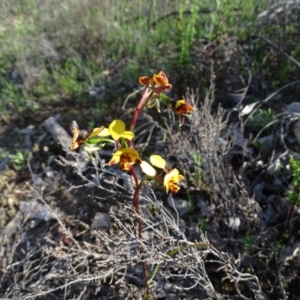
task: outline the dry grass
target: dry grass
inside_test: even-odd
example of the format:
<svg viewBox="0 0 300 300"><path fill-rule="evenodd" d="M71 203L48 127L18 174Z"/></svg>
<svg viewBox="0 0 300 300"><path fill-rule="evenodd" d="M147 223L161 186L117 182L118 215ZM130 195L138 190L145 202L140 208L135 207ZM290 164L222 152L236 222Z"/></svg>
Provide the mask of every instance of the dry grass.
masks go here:
<svg viewBox="0 0 300 300"><path fill-rule="evenodd" d="M126 6L118 1L25 1L1 1L1 19L0 36L7 41L0 52L2 77L0 84L5 91L1 97L6 100L1 117L7 125L1 129L0 145L4 148L30 152L14 164L1 161L1 179L0 290L1 297L19 299L140 299L146 292L141 262L146 262L151 280L149 299L297 299L299 293L299 207L291 205L286 195L291 179L289 157L297 157L299 150L293 125L299 120L297 113L287 111L285 104L297 101L299 72L298 51L298 3L275 4L271 1L264 2L266 9L253 19L237 10L218 12L215 17L219 23L214 23L208 12L201 9L201 18L194 23L204 30L177 41L177 31L170 29L172 24L180 25L180 10L185 17L196 2L189 1L180 9L180 1L166 1L163 6L155 6L154 2L134 1ZM80 153L71 153L65 148L63 152L39 124L54 111L63 111L62 122L66 129L73 118L86 125L85 115L98 125L100 117L104 124L123 112L119 107L127 94L136 88L136 75L145 70L148 76L158 68L168 71L174 88L172 96L179 99L187 85L196 89L187 91L185 98L198 108L179 131L178 122L167 110L160 115L147 111L138 124L136 143L138 148L167 156L170 166L176 165L187 178L176 197L167 196L155 185L146 185L141 194L141 210L138 217L132 208L133 183L129 175L105 166L110 154L102 149L94 162L85 161ZM258 109L271 108L275 119L270 123ZM246 106L260 99L251 116L241 113ZM142 238L138 238L136 222L139 216L143 221ZM240 26L229 27L233 11ZM31 115L33 102L40 107L36 115ZM90 90L95 91L96 98L85 99ZM183 55L186 46L190 52L188 61ZM12 90L4 84L7 80L12 84ZM128 101L127 108L135 101L134 97ZM118 105L111 109L113 99ZM222 23L227 30L220 31Z"/></svg>
<svg viewBox="0 0 300 300"><path fill-rule="evenodd" d="M45 197L49 191L34 184L30 187L33 207L28 214L25 209L20 216L19 230L14 231L14 238L2 243L1 292L6 297L33 299L43 296L47 299L100 299L138 299L146 292L140 261L146 261L151 278L150 299L160 299L172 295L176 298L197 297L201 299L263 299L264 292L262 286L264 278L260 270L270 263L258 258L258 253L273 250L260 244L266 237L264 230L264 216L257 202L248 195L243 179L235 174L236 166L231 167L229 162L237 153L233 150L240 135L237 126L229 126L228 118L222 109L218 109L215 114L211 113L212 94L209 94L206 100L194 114L190 124L180 135L171 135L170 145L179 145L178 138L180 138L180 147L170 147L170 159L176 156L189 181L188 195L184 192L177 197L165 199L164 193L154 191L152 186L145 187L140 198L143 224L142 240L136 237L136 216L131 203L133 188L130 177L125 174L106 167L104 163L105 152L91 165L82 165L82 156L71 152L68 160L61 157L60 162L66 170L71 167L80 176L82 184L76 187L70 182L74 194L84 191L78 195L81 204L89 197L97 208L109 221L97 223L95 212L88 208L78 207L75 214L69 215L60 208L57 199L50 202ZM187 196L194 207L185 216L177 207L178 200ZM193 170L195 163L190 153L201 154L202 162L199 166L202 172L201 183ZM251 236L253 245L246 245L245 231ZM205 221L206 227L201 228L197 222L200 218ZM195 94L189 94L190 100L196 100ZM242 139L240 146L245 146L246 141ZM238 155L246 157L241 150Z"/></svg>

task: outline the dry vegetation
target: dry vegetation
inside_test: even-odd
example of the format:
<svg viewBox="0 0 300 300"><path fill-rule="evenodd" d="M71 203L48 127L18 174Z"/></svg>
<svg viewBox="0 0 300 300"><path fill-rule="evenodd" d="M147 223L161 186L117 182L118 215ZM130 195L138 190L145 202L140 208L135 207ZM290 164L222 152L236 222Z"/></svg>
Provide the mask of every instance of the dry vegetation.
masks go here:
<svg viewBox="0 0 300 300"><path fill-rule="evenodd" d="M264 0L260 5L247 1L225 1L222 7L204 1L202 6L196 1L166 1L163 8L154 1L135 1L125 6L119 1L94 0L90 1L14 1L2 0L1 9L0 38L4 41L0 56L0 123L0 298L9 299L141 299L146 292L141 263L146 261L151 280L149 299L300 299L300 277L299 190L300 174L291 166L290 159L299 159L300 71L299 25L300 9L298 1L273 2ZM143 226L142 239L137 237L136 214L132 206L134 184L129 175L106 165L111 156L107 149L101 150L94 161L88 160L81 151L72 153L68 148L70 123L74 119L84 128L107 124L117 116L129 120L130 111L121 110L127 95L126 108L133 108L139 94L136 78L161 70L168 74L173 85L171 97L178 98L183 96L197 108L184 126L178 129L178 121L167 109L158 114L153 108L145 111L136 129L136 144L146 157L155 152L166 157L171 168L174 163L186 178L178 195L168 195L153 183L145 186L140 197Z"/></svg>

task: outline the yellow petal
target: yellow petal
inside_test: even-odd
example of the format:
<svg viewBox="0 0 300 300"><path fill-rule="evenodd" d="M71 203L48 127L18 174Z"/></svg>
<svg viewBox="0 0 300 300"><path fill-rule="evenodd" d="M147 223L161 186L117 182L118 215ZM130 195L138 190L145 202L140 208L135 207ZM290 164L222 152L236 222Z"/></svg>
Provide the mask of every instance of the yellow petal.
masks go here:
<svg viewBox="0 0 300 300"><path fill-rule="evenodd" d="M119 163L120 159L120 156L115 153L112 158L109 162L108 165L111 166L115 164Z"/></svg>
<svg viewBox="0 0 300 300"><path fill-rule="evenodd" d="M109 131L114 140L118 140L124 132L125 130L125 123L121 120L115 120L111 122L109 126Z"/></svg>
<svg viewBox="0 0 300 300"><path fill-rule="evenodd" d="M167 182L174 181L175 183L174 178L177 178L179 174L179 171L175 168L165 175L164 180L164 186L165 186L169 183ZM178 182L177 180L176 182Z"/></svg>
<svg viewBox="0 0 300 300"><path fill-rule="evenodd" d="M152 165L158 168L164 169L166 166L166 161L159 155L151 155L150 157L150 161Z"/></svg>
<svg viewBox="0 0 300 300"><path fill-rule="evenodd" d="M104 128L101 132L100 131L97 135L97 136L104 137L111 135L110 134L109 129L105 127Z"/></svg>
<svg viewBox="0 0 300 300"><path fill-rule="evenodd" d="M148 175L154 177L156 175L156 171L148 162L144 161L142 161L142 163L140 165L143 172Z"/></svg>
<svg viewBox="0 0 300 300"><path fill-rule="evenodd" d="M135 137L135 134L133 132L129 131L124 131L124 132L121 136L121 137L126 139L131 140Z"/></svg>
<svg viewBox="0 0 300 300"><path fill-rule="evenodd" d="M125 147L125 148L119 150L113 155L116 156L114 155L119 156L120 156L124 154L125 154L129 155L132 161L135 161L138 157L139 159L139 155L137 151L133 148L129 147Z"/></svg>
<svg viewBox="0 0 300 300"><path fill-rule="evenodd" d="M175 104L175 109L176 109L182 105L183 105L187 102L184 100L177 100Z"/></svg>
<svg viewBox="0 0 300 300"><path fill-rule="evenodd" d="M85 137L85 139L90 138L99 134L104 128L104 126L102 126L98 128L94 128L87 133Z"/></svg>

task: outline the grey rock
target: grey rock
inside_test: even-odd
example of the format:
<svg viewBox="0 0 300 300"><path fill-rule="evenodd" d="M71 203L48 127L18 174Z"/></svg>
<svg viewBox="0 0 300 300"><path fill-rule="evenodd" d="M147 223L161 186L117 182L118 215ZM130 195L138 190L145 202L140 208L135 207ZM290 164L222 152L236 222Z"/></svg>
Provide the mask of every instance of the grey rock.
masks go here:
<svg viewBox="0 0 300 300"><path fill-rule="evenodd" d="M111 223L111 219L109 214L107 213L97 212L95 215L95 216L92 223L92 228L95 229L106 229L110 228Z"/></svg>

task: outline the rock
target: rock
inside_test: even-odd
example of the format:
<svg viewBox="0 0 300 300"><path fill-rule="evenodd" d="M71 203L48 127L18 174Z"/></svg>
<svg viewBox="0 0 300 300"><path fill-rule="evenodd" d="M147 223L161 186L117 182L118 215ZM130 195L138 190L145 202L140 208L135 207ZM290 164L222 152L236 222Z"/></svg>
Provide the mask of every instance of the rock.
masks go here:
<svg viewBox="0 0 300 300"><path fill-rule="evenodd" d="M288 105L287 104L286 110L288 113L294 116L298 116L296 115L300 114L300 103L296 102L294 102L292 103Z"/></svg>
<svg viewBox="0 0 300 300"><path fill-rule="evenodd" d="M21 225L23 220L23 216L21 212L17 212L17 213L14 217L4 228L0 234L0 244L3 243L8 242L10 238L13 234L17 233L19 228Z"/></svg>
<svg viewBox="0 0 300 300"><path fill-rule="evenodd" d="M207 210L207 200L200 196L199 196L197 200L197 204L196 204L199 209L200 209L202 214L205 214Z"/></svg>
<svg viewBox="0 0 300 300"><path fill-rule="evenodd" d="M55 217L53 212L44 205L36 201L21 201L19 205L19 207L20 211L24 214L25 218L30 219L36 219L40 221L45 221L47 222L51 220L51 219Z"/></svg>
<svg viewBox="0 0 300 300"><path fill-rule="evenodd" d="M62 146L63 146L69 149L72 142L72 139L65 129L57 122L57 118L53 117L50 117L43 122L43 126L48 130L54 139L56 141L62 144Z"/></svg>
<svg viewBox="0 0 300 300"><path fill-rule="evenodd" d="M288 105L287 104L286 111L293 117L294 117L298 118L297 122L294 125L293 131L298 143L300 143L300 103L296 102L294 102Z"/></svg>
<svg viewBox="0 0 300 300"><path fill-rule="evenodd" d="M294 125L293 131L299 145L300 141L300 120L298 120Z"/></svg>
<svg viewBox="0 0 300 300"><path fill-rule="evenodd" d="M95 216L92 223L92 228L95 229L109 229L111 225L111 219L109 214L107 213L96 212Z"/></svg>

